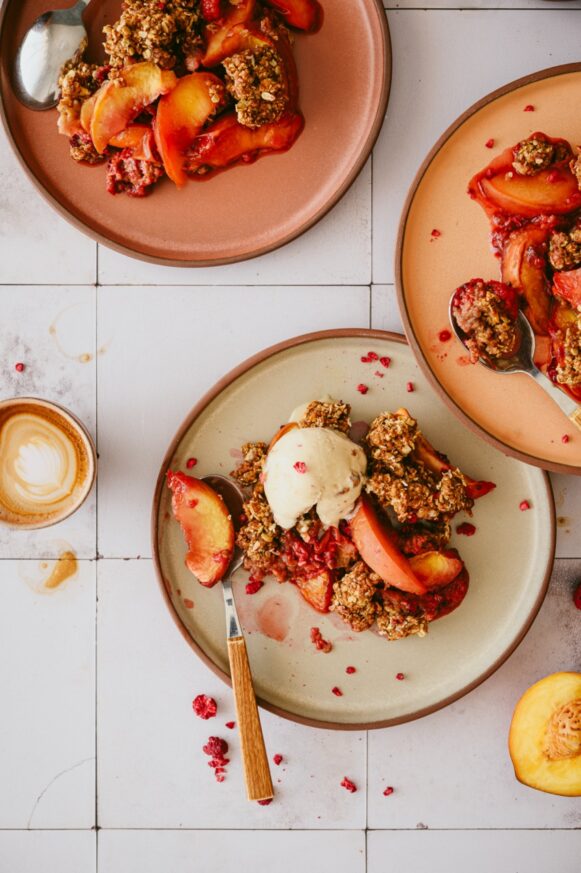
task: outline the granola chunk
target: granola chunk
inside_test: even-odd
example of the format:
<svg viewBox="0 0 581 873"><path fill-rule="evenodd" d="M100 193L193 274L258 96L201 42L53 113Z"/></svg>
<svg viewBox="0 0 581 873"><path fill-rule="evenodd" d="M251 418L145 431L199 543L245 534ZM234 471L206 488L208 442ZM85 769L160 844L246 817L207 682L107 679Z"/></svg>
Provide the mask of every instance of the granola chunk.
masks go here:
<svg viewBox="0 0 581 873"><path fill-rule="evenodd" d="M412 635L423 637L428 631L428 621L425 611L413 596L391 588L386 588L383 592L383 602L379 607L379 612L376 618L379 634L390 640L397 640Z"/></svg>
<svg viewBox="0 0 581 873"><path fill-rule="evenodd" d="M110 58L110 63L113 68L120 68L128 64L143 60L153 62L163 69L172 69L182 61L192 50L192 43L198 43L199 4L198 0L124 0L121 16L113 25L107 25L102 29L105 36L104 48Z"/></svg>
<svg viewBox="0 0 581 873"><path fill-rule="evenodd" d="M369 478L366 484L366 490L376 496L381 506L385 509L389 507L394 511L399 522L422 520L435 521L439 519L441 512L437 505L438 487L438 481L436 475L421 465L409 465L402 469L402 474L399 476L389 471L375 471Z"/></svg>
<svg viewBox="0 0 581 873"><path fill-rule="evenodd" d="M549 261L554 269L560 271L573 269L581 264L581 226L575 226L570 232L556 232L551 235L549 243Z"/></svg>
<svg viewBox="0 0 581 873"><path fill-rule="evenodd" d="M493 358L506 357L512 355L518 346L519 336L515 320L508 311L503 301L491 288L491 283L486 283L481 280L476 280L463 286L456 292L454 304L454 315L459 326L466 336L466 345L470 352L470 360L476 364L481 356Z"/></svg>
<svg viewBox="0 0 581 873"><path fill-rule="evenodd" d="M229 474L238 481L241 485L248 486L255 485L259 480L266 457L268 447L266 443L262 442L249 442L242 446L243 459L237 467Z"/></svg>
<svg viewBox="0 0 581 873"><path fill-rule="evenodd" d="M226 86L235 101L237 117L240 124L250 128L257 128L264 124L277 121L283 114L288 103L288 96L284 76L284 69L279 55L272 47L265 45L259 48L244 50L225 59L223 65L226 75Z"/></svg>
<svg viewBox="0 0 581 873"><path fill-rule="evenodd" d="M298 422L299 427L306 428L313 427L330 428L348 434L351 427L350 415L351 409L350 405L339 401L313 401L308 405L303 418Z"/></svg>
<svg viewBox="0 0 581 873"><path fill-rule="evenodd" d="M370 627L373 623L377 615L378 605L375 600L378 588L382 583L380 577L371 570L363 561L358 561L349 572L333 585L333 598L329 610L336 612L355 632L360 632Z"/></svg>
<svg viewBox="0 0 581 873"><path fill-rule="evenodd" d="M573 387L581 385L581 315L579 315L575 323L566 329L563 338L563 359L558 363L556 371L556 378L559 383Z"/></svg>
<svg viewBox="0 0 581 873"><path fill-rule="evenodd" d="M108 153L99 154L96 150L89 134L84 132L80 132L72 135L69 140L70 154L74 161L87 163L90 165L96 165L102 163L108 159Z"/></svg>
<svg viewBox="0 0 581 873"><path fill-rule="evenodd" d="M438 492L436 500L437 509L445 516L451 516L463 510L470 511L474 504L474 500L468 496L465 477L459 469L455 468L444 472L442 475L438 484Z"/></svg>
<svg viewBox="0 0 581 873"><path fill-rule="evenodd" d="M79 121L83 102L99 88L103 80L103 67L95 64L89 64L83 59L87 43L85 39L75 56L65 63L60 73L58 83L60 91L60 98L56 108L59 114L58 129L62 133L72 132L73 128Z"/></svg>
<svg viewBox="0 0 581 873"><path fill-rule="evenodd" d="M243 503L243 512L247 520L237 534L236 543L245 553L245 568L252 570L261 569L266 573L271 572L273 565L280 561L282 529L277 526L261 486L257 486L249 499Z"/></svg>
<svg viewBox="0 0 581 873"><path fill-rule="evenodd" d="M568 155L567 147L562 143L554 144L537 135L520 142L513 150L514 157L513 166L519 175L532 176L548 168L555 163L565 160Z"/></svg>
<svg viewBox="0 0 581 873"><path fill-rule="evenodd" d="M403 475L403 460L413 451L419 433L416 420L407 414L399 414L384 412L374 419L365 438L365 442L372 458L392 470L398 475Z"/></svg>
<svg viewBox="0 0 581 873"><path fill-rule="evenodd" d="M578 186L581 190L581 153L572 159L569 165L571 171L575 176L577 180Z"/></svg>

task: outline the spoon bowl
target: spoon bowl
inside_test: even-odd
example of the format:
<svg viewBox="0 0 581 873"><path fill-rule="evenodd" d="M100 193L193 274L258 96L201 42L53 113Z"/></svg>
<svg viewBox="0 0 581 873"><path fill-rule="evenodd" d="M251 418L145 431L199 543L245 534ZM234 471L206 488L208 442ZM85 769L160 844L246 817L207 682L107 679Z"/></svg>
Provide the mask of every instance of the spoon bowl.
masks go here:
<svg viewBox="0 0 581 873"><path fill-rule="evenodd" d="M59 90L58 79L63 65L85 46L87 41L87 34L82 18L84 11L90 0L78 0L72 8L48 11L39 16L26 33L16 55L12 75L14 92L21 103L30 109L37 111L47 110L56 106L59 98Z"/></svg>
<svg viewBox="0 0 581 873"><path fill-rule="evenodd" d="M505 374L523 373L529 375L552 399L575 425L581 430L581 409L573 399L555 385L534 363L535 335L531 325L523 312L519 310L517 318L517 328L520 339L517 349L513 355L506 357L492 357L480 355L479 362L496 373ZM454 295L451 296L449 307L449 320L456 336L464 347L468 349L467 342L468 337L456 321L453 306Z"/></svg>

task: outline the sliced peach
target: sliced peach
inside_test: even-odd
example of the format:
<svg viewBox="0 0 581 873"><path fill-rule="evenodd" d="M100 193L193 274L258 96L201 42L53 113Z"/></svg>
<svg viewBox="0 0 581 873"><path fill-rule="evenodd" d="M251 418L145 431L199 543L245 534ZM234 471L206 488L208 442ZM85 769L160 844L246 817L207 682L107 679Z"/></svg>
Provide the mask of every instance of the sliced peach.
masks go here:
<svg viewBox="0 0 581 873"><path fill-rule="evenodd" d="M162 95L168 93L175 87L177 80L173 72L160 69L157 65L149 62L140 62L125 68L119 79L105 82L97 93L90 124L90 133L95 147L99 154L103 152L113 137L123 131L132 120L146 107Z"/></svg>
<svg viewBox="0 0 581 873"><path fill-rule="evenodd" d="M520 699L514 711L509 733L509 750L516 777L520 782L532 788L556 795L577 797L581 795L581 672L560 672L545 677L530 687Z"/></svg>
<svg viewBox="0 0 581 873"><path fill-rule="evenodd" d="M485 168L474 176L469 183L468 192L485 210L489 216L501 211L506 213L533 217L540 214L561 214L570 212L581 207L581 194L575 177L568 166L568 158L534 175L521 175L513 168L514 148L510 146L499 155ZM532 134L565 146L570 156L571 152L570 144L563 140L550 138L542 134Z"/></svg>
<svg viewBox="0 0 581 873"><path fill-rule="evenodd" d="M581 268L564 272L555 272L553 279L553 293L569 303L576 308L581 308Z"/></svg>
<svg viewBox="0 0 581 873"><path fill-rule="evenodd" d="M525 312L536 334L546 335L550 316L551 302L549 291L549 284L546 277L546 243L551 232L550 228L529 225L511 232L503 249L502 262L502 281L516 289L524 298L526 302Z"/></svg>
<svg viewBox="0 0 581 873"><path fill-rule="evenodd" d="M257 8L257 0L241 0L238 4L232 5L226 16L218 21L207 24L204 29L206 49L201 61L202 65L209 68L215 66L237 50L232 38L232 31L237 25L249 23L254 18Z"/></svg>
<svg viewBox="0 0 581 873"><path fill-rule="evenodd" d="M234 547L234 528L230 514L222 498L203 481L180 472L173 472L169 470L167 475L168 485L172 491L172 508L174 516L181 526L187 545L186 565L202 585L211 587L224 576L232 559Z"/></svg>
<svg viewBox="0 0 581 873"><path fill-rule="evenodd" d="M96 92L83 102L80 114L80 122L83 129L86 133L91 133L91 122L96 102L98 98L99 92Z"/></svg>
<svg viewBox="0 0 581 873"><path fill-rule="evenodd" d="M390 586L415 594L424 594L428 587L416 576L409 561L397 547L393 530L377 514L369 499L364 494L350 523L352 538L363 560L376 573Z"/></svg>
<svg viewBox="0 0 581 873"><path fill-rule="evenodd" d="M112 138L109 145L119 148L131 150L133 157L138 160L153 162L158 160L157 153L153 131L150 126L143 124L130 124L127 128Z"/></svg>
<svg viewBox="0 0 581 873"><path fill-rule="evenodd" d="M318 611L325 613L329 611L329 607L332 599L333 589L333 577L329 570L322 570L318 575L307 577L298 577L294 580L303 598L314 608Z"/></svg>
<svg viewBox="0 0 581 873"><path fill-rule="evenodd" d="M409 558L410 565L415 576L429 589L441 588L447 585L457 577L463 568L463 562L454 550L440 551L433 550Z"/></svg>
<svg viewBox="0 0 581 873"><path fill-rule="evenodd" d="M315 0L265 0L269 5L275 8L290 26L312 33L320 29L323 19L323 11L321 5Z"/></svg>
<svg viewBox="0 0 581 873"><path fill-rule="evenodd" d="M155 122L155 139L167 174L178 187L183 187L188 178L184 170L185 152L192 143L209 117L213 115L220 106L211 98L225 91L222 83L213 73L194 73L180 79L176 87L159 101Z"/></svg>
<svg viewBox="0 0 581 873"><path fill-rule="evenodd" d="M280 427L272 439L268 447L269 452L274 446L285 434L294 429L298 427L297 422L288 422L288 423Z"/></svg>

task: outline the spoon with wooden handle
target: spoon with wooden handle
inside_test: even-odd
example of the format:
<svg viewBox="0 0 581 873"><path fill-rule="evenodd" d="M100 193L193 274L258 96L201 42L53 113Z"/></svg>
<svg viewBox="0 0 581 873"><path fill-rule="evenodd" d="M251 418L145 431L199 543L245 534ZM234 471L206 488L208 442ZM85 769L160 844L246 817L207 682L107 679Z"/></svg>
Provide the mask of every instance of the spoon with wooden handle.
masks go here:
<svg viewBox="0 0 581 873"><path fill-rule="evenodd" d="M503 358L499 357L491 358L481 355L478 362L499 374L525 373L532 377L535 381L552 399L577 428L581 429L581 407L568 395L554 384L534 363L533 358L535 346L535 336L531 325L523 312L519 310L517 322L517 326L520 336L520 342L516 351L512 356ZM467 336L457 322L454 311L454 294L450 300L449 313L450 322L458 339L467 348Z"/></svg>
<svg viewBox="0 0 581 873"><path fill-rule="evenodd" d="M232 576L242 564L243 554L241 550L236 548L226 576L222 580L226 614L228 655L240 738L246 786L248 799L252 801L270 800L274 794L269 765L256 700L246 645L238 617L232 587ZM235 529L239 526L244 498L242 491L236 482L227 477L219 475L210 475L202 479L222 497L230 513Z"/></svg>

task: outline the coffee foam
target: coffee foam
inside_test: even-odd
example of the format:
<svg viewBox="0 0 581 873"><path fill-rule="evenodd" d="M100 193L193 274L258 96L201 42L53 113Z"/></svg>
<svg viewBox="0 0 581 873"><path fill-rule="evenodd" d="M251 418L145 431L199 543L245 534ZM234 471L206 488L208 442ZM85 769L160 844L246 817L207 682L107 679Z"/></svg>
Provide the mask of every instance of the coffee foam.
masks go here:
<svg viewBox="0 0 581 873"><path fill-rule="evenodd" d="M71 421L57 410L38 403L22 401L0 409L0 519L14 525L37 525L48 524L67 515L82 501L90 472L91 462L84 439Z"/></svg>

